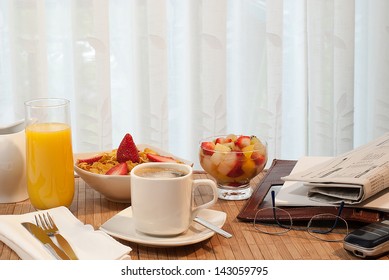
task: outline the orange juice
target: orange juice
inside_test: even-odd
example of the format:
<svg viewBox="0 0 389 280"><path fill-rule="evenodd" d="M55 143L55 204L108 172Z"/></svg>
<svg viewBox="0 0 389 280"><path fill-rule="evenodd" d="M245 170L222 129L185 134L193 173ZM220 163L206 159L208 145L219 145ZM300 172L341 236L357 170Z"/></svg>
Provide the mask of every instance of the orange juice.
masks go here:
<svg viewBox="0 0 389 280"><path fill-rule="evenodd" d="M36 209L47 209L59 206L64 206L69 207L73 199L74 193L74 182L73 159L71 136L71 130L69 125L62 123L38 123L27 126L26 131L26 148L27 170L27 179L28 191L31 203Z"/></svg>

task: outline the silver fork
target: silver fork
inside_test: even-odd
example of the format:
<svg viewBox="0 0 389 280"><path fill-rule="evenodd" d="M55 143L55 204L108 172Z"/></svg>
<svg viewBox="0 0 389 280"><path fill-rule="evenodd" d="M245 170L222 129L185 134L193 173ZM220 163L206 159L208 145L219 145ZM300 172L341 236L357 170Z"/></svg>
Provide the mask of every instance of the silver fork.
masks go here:
<svg viewBox="0 0 389 280"><path fill-rule="evenodd" d="M49 214L50 213L43 213L42 215L38 214L35 217L36 224L44 230L47 235L51 237L55 237L62 248L69 257L70 259L74 260L78 260L78 258L68 242L59 232L59 231L54 221Z"/></svg>

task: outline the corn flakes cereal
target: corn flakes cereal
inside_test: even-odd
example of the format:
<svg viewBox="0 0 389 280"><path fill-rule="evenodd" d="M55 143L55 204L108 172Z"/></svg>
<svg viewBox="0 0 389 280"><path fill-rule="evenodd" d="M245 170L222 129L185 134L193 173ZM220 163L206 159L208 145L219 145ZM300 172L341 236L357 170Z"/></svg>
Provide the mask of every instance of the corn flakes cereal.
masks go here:
<svg viewBox="0 0 389 280"><path fill-rule="evenodd" d="M102 156L99 160L92 163L82 162L77 162L77 166L82 169L96 174L106 174L106 172L119 163L116 157L117 149L115 149L110 152L99 154ZM155 151L149 148L145 148L144 151L138 151L140 162L134 162L130 161L130 160L126 162L127 164L129 174L130 172L136 165L151 161L147 158L147 154L152 154L159 155Z"/></svg>

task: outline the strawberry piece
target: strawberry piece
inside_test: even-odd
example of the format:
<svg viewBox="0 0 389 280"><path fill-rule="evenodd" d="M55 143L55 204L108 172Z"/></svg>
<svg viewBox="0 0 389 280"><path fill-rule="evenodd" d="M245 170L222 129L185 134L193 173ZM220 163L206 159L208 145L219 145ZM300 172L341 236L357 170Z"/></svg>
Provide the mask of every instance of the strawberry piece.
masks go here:
<svg viewBox="0 0 389 280"><path fill-rule="evenodd" d="M251 156L251 159L255 162L256 166L260 166L265 163L266 157L258 152L253 152Z"/></svg>
<svg viewBox="0 0 389 280"><path fill-rule="evenodd" d="M129 160L135 163L139 161L139 157L138 150L133 140L132 136L128 133L127 133L122 140L118 148L117 153L117 159L119 163L125 162Z"/></svg>
<svg viewBox="0 0 389 280"><path fill-rule="evenodd" d="M126 163L124 162L123 162L116 165L110 169L106 172L106 175L127 175L128 173L128 167Z"/></svg>
<svg viewBox="0 0 389 280"><path fill-rule="evenodd" d="M165 156L158 155L152 154L148 153L150 154L147 154L147 157L150 161L155 162L176 162L176 160L174 158Z"/></svg>
<svg viewBox="0 0 389 280"><path fill-rule="evenodd" d="M216 137L215 144L223 144L232 142L232 139L230 138L218 137L217 139Z"/></svg>
<svg viewBox="0 0 389 280"><path fill-rule="evenodd" d="M242 155L241 153L237 153L237 160L236 158L235 163L231 170L228 172L227 176L233 178L235 178L240 176L245 172L242 169Z"/></svg>
<svg viewBox="0 0 389 280"><path fill-rule="evenodd" d="M243 148L251 144L250 142L251 138L248 136L242 136L238 137L238 138L235 143L238 147L242 149Z"/></svg>
<svg viewBox="0 0 389 280"><path fill-rule="evenodd" d="M215 145L213 142L203 142L201 143L201 147L202 149L204 154L207 155L212 155L214 153Z"/></svg>
<svg viewBox="0 0 389 280"><path fill-rule="evenodd" d="M235 178L240 176L244 174L244 172L241 167L241 165L235 165L231 171L227 174L228 177Z"/></svg>
<svg viewBox="0 0 389 280"><path fill-rule="evenodd" d="M93 164L95 162L99 161L102 157L102 155L98 155L90 158L82 159L78 159L78 163L82 163Z"/></svg>

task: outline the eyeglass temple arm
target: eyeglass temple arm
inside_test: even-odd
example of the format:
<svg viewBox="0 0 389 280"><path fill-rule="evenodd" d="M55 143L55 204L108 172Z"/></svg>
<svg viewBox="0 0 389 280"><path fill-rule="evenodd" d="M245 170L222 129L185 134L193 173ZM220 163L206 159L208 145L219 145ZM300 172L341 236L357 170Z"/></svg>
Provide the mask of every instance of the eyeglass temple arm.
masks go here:
<svg viewBox="0 0 389 280"><path fill-rule="evenodd" d="M344 207L344 201L342 201L339 207L338 212L333 225L332 226L332 227L327 230L312 230L312 232L322 234L324 234L332 232L336 227L339 220L339 218L341 215L342 211Z"/></svg>
<svg viewBox="0 0 389 280"><path fill-rule="evenodd" d="M335 228L338 222L340 216L341 216L344 206L345 202L344 204L344 201L342 201L339 207L338 211L333 227L332 226L331 231Z"/></svg>
<svg viewBox="0 0 389 280"><path fill-rule="evenodd" d="M273 217L277 224L279 226L283 228L289 228L291 227L293 222L292 219L290 222L292 223L288 226L286 226L279 222L276 214L275 197L275 192L273 189L271 192L272 201Z"/></svg>

